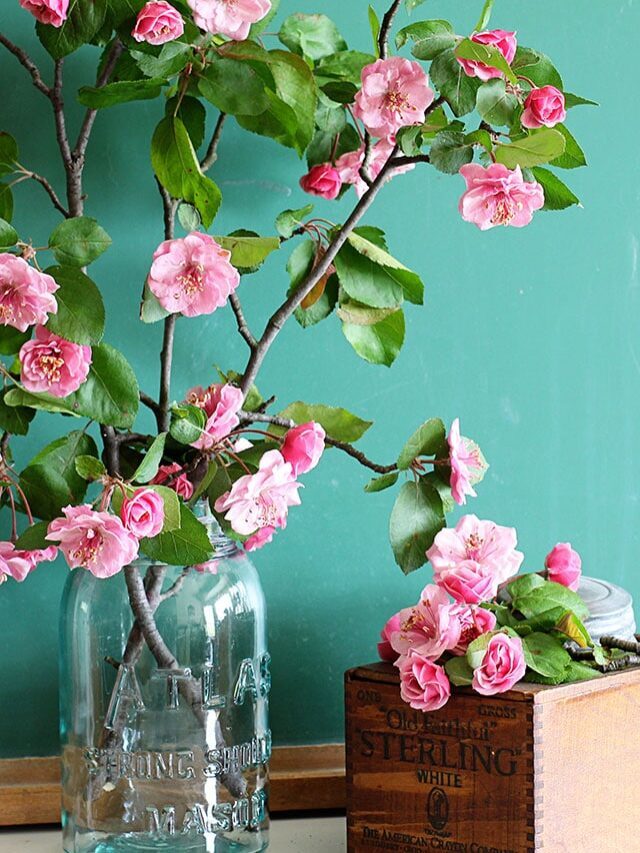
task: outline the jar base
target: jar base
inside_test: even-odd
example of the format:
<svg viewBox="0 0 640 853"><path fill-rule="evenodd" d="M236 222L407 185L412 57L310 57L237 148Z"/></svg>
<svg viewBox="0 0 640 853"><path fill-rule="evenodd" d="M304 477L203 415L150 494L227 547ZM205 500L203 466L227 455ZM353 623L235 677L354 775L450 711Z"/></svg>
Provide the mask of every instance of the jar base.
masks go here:
<svg viewBox="0 0 640 853"><path fill-rule="evenodd" d="M265 832L249 834L241 839L236 839L213 835L209 836L162 838L145 833L131 833L115 836L105 836L100 833L89 833L77 837L74 845L64 847L65 853L259 853L268 849L269 843Z"/></svg>

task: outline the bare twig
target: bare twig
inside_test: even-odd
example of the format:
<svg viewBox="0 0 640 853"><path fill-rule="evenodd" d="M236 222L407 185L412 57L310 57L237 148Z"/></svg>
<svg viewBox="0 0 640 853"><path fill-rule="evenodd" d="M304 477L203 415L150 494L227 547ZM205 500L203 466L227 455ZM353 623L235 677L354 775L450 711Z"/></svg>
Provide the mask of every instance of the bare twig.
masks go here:
<svg viewBox="0 0 640 853"><path fill-rule="evenodd" d="M188 576L192 569L186 566L181 572L178 577L168 589L159 596L158 603L161 603L177 595L181 590Z"/></svg>
<svg viewBox="0 0 640 853"><path fill-rule="evenodd" d="M257 341L248 326L241 304L239 297L236 293L231 293L229 299L232 309L236 318L238 331L248 345L251 350L255 349L257 345Z"/></svg>
<svg viewBox="0 0 640 853"><path fill-rule="evenodd" d="M168 431L170 420L169 407L174 338L177 315L172 314L164 320L163 344L160 359L161 364L160 377L160 386L158 408L156 418L159 431L164 432ZM175 215L177 203L159 181L157 183L163 204L165 241L173 239L175 231Z"/></svg>
<svg viewBox="0 0 640 853"><path fill-rule="evenodd" d="M422 163L430 163L430 159L428 154L419 154L421 155L394 157L391 161L390 166L394 169L400 167Z"/></svg>
<svg viewBox="0 0 640 853"><path fill-rule="evenodd" d="M43 81L40 71L34 62L26 53L7 38L4 34L0 33L0 43L10 52L14 55L30 74L34 85L39 91L47 97L51 98L52 91Z"/></svg>
<svg viewBox="0 0 640 853"><path fill-rule="evenodd" d="M204 158L203 159L200 164L202 172L207 172L217 160L217 151L225 121L227 117L226 113L221 112L215 126L213 135Z"/></svg>
<svg viewBox="0 0 640 853"><path fill-rule="evenodd" d="M34 180L42 186L49 196L55 208L66 218L70 218L70 213L64 206L60 200L55 190L50 183L45 177L33 172L29 170L23 169L22 174L26 177Z"/></svg>
<svg viewBox="0 0 640 853"><path fill-rule="evenodd" d="M56 127L56 135L65 168L68 174L69 170L72 165L72 155L66 128L66 120L64 111L63 88L63 79L64 59L59 59L55 61L54 70L54 84L51 94L51 99L53 104ZM72 207L71 199L69 199L69 206Z"/></svg>
<svg viewBox="0 0 640 853"><path fill-rule="evenodd" d="M86 113L78 135L77 141L72 153L75 162L82 162L84 157L91 133L97 114L98 110L89 108ZM116 38L107 56L103 67L96 81L96 88L103 88L108 82L123 51L123 44Z"/></svg>
<svg viewBox="0 0 640 853"><path fill-rule="evenodd" d="M119 467L119 443L117 439L116 433L114 428L110 426L101 425L100 429L104 445L106 466L108 471L111 476L118 476L120 472Z"/></svg>
<svg viewBox="0 0 640 853"><path fill-rule="evenodd" d="M390 31L397 12L401 4L402 0L395 0L385 14L382 21L378 41L378 46L380 58L386 59L388 55L388 43Z"/></svg>
<svg viewBox="0 0 640 853"><path fill-rule="evenodd" d="M157 415L160 410L159 404L149 395L140 390L139 395L141 403L144 405Z"/></svg>
<svg viewBox="0 0 640 853"><path fill-rule="evenodd" d="M613 636L605 635L600 638L600 643L603 648L612 649L617 649L638 655L640 652L640 642L633 640L629 640Z"/></svg>

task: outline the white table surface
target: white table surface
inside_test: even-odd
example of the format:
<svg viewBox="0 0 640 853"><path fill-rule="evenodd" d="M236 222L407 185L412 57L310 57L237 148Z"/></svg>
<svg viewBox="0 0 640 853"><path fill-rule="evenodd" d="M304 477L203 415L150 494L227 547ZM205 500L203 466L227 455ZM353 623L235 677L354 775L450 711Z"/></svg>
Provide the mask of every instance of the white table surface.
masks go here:
<svg viewBox="0 0 640 853"><path fill-rule="evenodd" d="M311 817L303 819L273 819L271 828L270 853L342 853L346 852L345 819L341 817ZM56 830L38 829L29 829L22 830L0 830L0 853L61 853L60 833Z"/></svg>

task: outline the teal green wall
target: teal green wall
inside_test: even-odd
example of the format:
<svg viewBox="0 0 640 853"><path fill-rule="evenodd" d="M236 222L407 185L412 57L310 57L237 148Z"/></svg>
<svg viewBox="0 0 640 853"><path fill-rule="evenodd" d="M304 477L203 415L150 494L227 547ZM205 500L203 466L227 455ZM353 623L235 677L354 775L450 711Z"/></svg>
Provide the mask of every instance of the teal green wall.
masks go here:
<svg viewBox="0 0 640 853"><path fill-rule="evenodd" d="M636 35L640 30L640 2L496 0L495 26L517 28L521 43L545 50L563 72L568 89L601 102L601 109L579 108L571 112L570 125L586 150L591 168L566 175L585 206L562 214L540 213L526 230L498 229L484 234L460 220L456 207L462 181L424 168L390 185L366 221L386 229L394 254L425 275L427 306L408 310L407 345L391 370L358 361L334 321L304 332L294 324L277 340L260 379L260 388L285 403L297 399L342 404L377 423L361 444L372 457L390 461L411 431L427 416L461 417L464 431L478 440L492 466L469 511L517 527L529 568L538 568L547 550L558 540L571 540L583 555L586 571L628 586L640 600L639 574L640 464L637 454L640 407L640 281L637 268L640 201L640 121L629 99L629 83L637 77ZM365 472L334 450L305 482L302 507L291 512L288 530L256 557L268 597L273 665L272 722L277 743L302 743L342 738L342 679L345 668L374 659L377 631L388 615L413 600L430 576L426 568L406 580L395 565L385 536L393 494L364 495ZM155 393L160 327L142 327L137 320L138 299L151 254L162 235L160 209L147 155L150 134L161 113L159 102L111 109L99 117L87 171L87 213L97 216L113 237L114 247L92 268L105 293L109 312L108 337L137 366L144 388ZM42 566L23 586L8 582L0 590L0 755L47 754L57 751L57 619L66 568ZM241 226L269 233L277 212L306 201L296 183L302 170L293 153L232 127L223 139L215 175L224 193L224 205L215 229L226 233ZM23 161L61 183L48 107L12 57L0 52L0 126L20 139ZM214 364L240 369L246 354L225 311L210 319L179 322L173 393L177 399L191 384L211 381ZM325 12L335 18L353 47L369 49L366 0L283 0L284 11ZM251 322L257 329L286 292L283 255L242 283L241 292ZM20 186L16 220L22 233L42 245L55 221L40 187ZM44 62L28 15L14 2L4 0L1 28ZM449 17L461 33L472 28L481 3L442 1L423 6L424 17ZM65 432L69 422L39 415L28 442L14 442L22 462L43 442ZM69 83L90 83L96 51L69 60ZM348 201L321 210L335 220L346 213Z"/></svg>

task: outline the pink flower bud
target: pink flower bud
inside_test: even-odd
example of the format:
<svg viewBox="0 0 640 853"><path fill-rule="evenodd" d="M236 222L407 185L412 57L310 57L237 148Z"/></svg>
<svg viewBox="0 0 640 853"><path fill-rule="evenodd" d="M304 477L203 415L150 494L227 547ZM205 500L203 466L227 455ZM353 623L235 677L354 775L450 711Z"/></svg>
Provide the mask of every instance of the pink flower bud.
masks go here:
<svg viewBox="0 0 640 853"><path fill-rule="evenodd" d="M581 567L582 565L580 555L571 547L570 543L558 543L548 555L545 560L545 567L547 568L549 580L563 585L576 592L579 588L582 571Z"/></svg>
<svg viewBox="0 0 640 853"><path fill-rule="evenodd" d="M474 671L472 687L478 692L487 696L508 691L525 676L526 666L522 642L519 637L511 637L503 633L497 633L490 640L481 663Z"/></svg>
<svg viewBox="0 0 640 853"><path fill-rule="evenodd" d="M565 95L555 87L549 85L539 88L534 88L526 98L524 111L522 115L521 122L524 127L532 129L539 128L543 126L552 127L566 119Z"/></svg>
<svg viewBox="0 0 640 853"><path fill-rule="evenodd" d="M400 685L402 698L414 709L427 712L438 710L444 706L450 698L451 688L450 683L444 668L425 658L413 652L396 663L400 672Z"/></svg>
<svg viewBox="0 0 640 853"><path fill-rule="evenodd" d="M133 38L139 42L146 42L152 45L160 45L178 38L184 33L184 22L180 13L169 3L164 0L150 0L139 13L132 34Z"/></svg>
<svg viewBox="0 0 640 853"><path fill-rule="evenodd" d="M300 185L305 192L330 200L336 199L340 192L342 186L342 182L339 172L329 163L324 163L312 167L308 173L300 179Z"/></svg>
<svg viewBox="0 0 640 853"><path fill-rule="evenodd" d="M281 453L285 460L291 464L295 476L306 473L316 467L324 451L326 434L322 426L314 422L309 422L289 430L281 449Z"/></svg>
<svg viewBox="0 0 640 853"><path fill-rule="evenodd" d="M156 475L151 482L151 484L158 485L166 485L175 491L177 495L186 501L190 500L194 493L194 488L186 474L182 472L182 466L177 463L171 463L173 464L160 466Z"/></svg>
<svg viewBox="0 0 640 853"><path fill-rule="evenodd" d="M69 0L19 0L21 7L29 11L39 22L58 28L61 27L67 18L69 4Z"/></svg>
<svg viewBox="0 0 640 853"><path fill-rule="evenodd" d="M516 33L498 29L473 34L470 38L471 41L497 48L509 64L513 61L517 47ZM479 61L457 58L467 76L476 77L483 81L503 76L503 72Z"/></svg>
<svg viewBox="0 0 640 853"><path fill-rule="evenodd" d="M164 522L164 502L159 493L149 488L142 488L135 491L131 498L124 498L120 511L120 516L124 525L137 539L154 537L161 532Z"/></svg>

